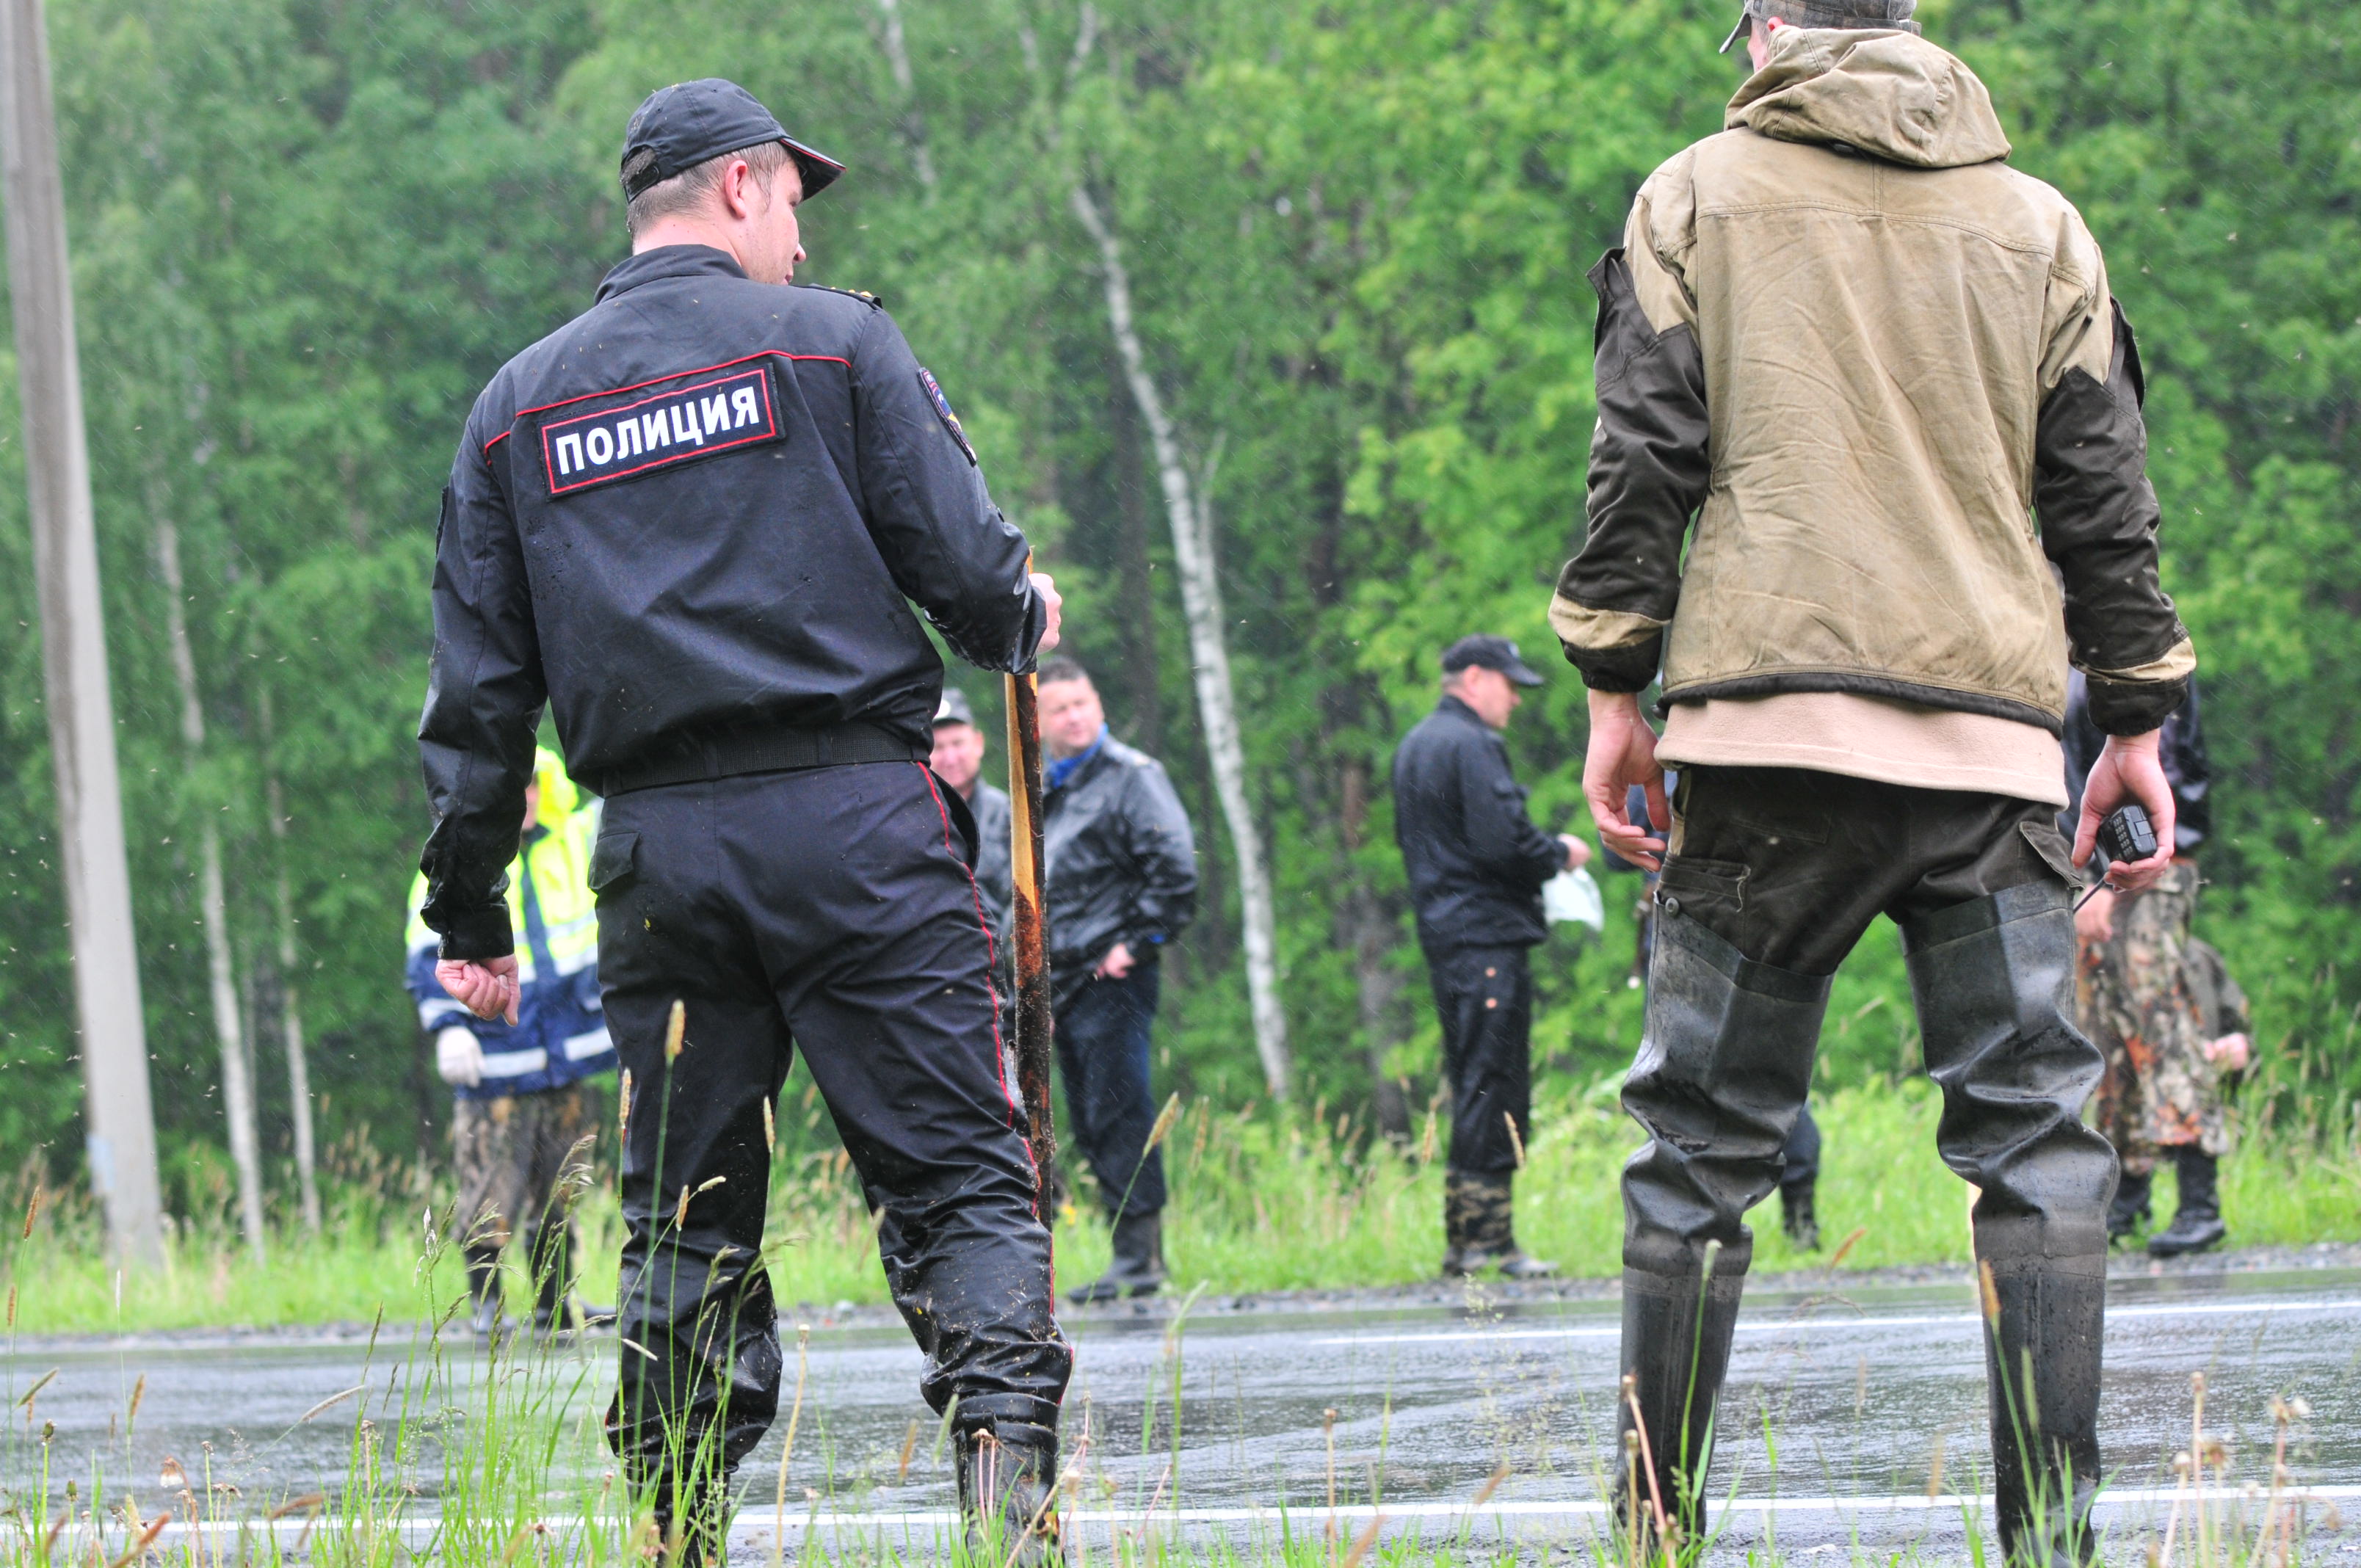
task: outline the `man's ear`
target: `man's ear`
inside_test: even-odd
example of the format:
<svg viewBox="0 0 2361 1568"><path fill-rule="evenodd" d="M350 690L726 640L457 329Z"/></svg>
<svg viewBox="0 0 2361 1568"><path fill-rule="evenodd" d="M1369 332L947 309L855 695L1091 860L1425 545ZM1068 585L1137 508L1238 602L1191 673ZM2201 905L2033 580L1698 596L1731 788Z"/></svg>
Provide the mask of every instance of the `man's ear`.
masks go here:
<svg viewBox="0 0 2361 1568"><path fill-rule="evenodd" d="M743 159L736 159L725 170L720 182L720 192L727 214L733 219L743 220L752 217L756 210L752 193L758 183L754 171Z"/></svg>

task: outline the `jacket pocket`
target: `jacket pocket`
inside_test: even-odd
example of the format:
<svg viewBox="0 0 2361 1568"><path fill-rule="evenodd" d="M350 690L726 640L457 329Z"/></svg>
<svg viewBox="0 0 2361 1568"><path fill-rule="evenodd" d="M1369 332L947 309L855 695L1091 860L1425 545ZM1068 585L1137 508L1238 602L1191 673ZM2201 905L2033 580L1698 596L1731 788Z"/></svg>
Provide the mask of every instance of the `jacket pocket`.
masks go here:
<svg viewBox="0 0 2361 1568"><path fill-rule="evenodd" d="M627 830L602 834L595 845L588 872L588 883L594 894L600 894L630 878L635 871L638 834Z"/></svg>

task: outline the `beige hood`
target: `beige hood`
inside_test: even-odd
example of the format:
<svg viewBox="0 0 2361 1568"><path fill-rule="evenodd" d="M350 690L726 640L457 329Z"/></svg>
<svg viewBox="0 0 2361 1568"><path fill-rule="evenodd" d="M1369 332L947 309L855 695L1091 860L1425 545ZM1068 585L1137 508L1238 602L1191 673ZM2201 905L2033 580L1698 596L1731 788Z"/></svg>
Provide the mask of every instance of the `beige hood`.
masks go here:
<svg viewBox="0 0 2361 1568"><path fill-rule="evenodd" d="M1725 125L1784 141L1813 144L1839 143L1898 164L1928 169L1961 167L2004 159L2012 151L1983 84L1962 61L1924 38L1903 31L1784 28L1776 33L1768 62L1746 82L1727 108Z"/></svg>

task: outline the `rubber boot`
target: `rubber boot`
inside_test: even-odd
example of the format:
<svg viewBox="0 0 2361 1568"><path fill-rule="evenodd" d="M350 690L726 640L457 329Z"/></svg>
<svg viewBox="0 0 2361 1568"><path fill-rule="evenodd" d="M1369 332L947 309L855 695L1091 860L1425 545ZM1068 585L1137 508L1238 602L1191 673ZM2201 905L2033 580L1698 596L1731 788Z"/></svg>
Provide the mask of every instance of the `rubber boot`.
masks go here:
<svg viewBox="0 0 2361 1568"><path fill-rule="evenodd" d="M471 1304L470 1329L478 1337L489 1341L498 1334L501 1321L502 1310L500 1268L500 1249L494 1245L469 1245L465 1252Z"/></svg>
<svg viewBox="0 0 2361 1568"><path fill-rule="evenodd" d="M1064 1562L1057 1505L1058 1437L1053 1428L1002 1418L972 1422L955 1418L955 1453L961 1512L972 1562L1024 1568Z"/></svg>
<svg viewBox="0 0 2361 1568"><path fill-rule="evenodd" d="M2208 1250L2225 1239L2226 1228L2221 1215L2217 1183L2218 1161L2194 1146L2179 1146L2170 1150L2178 1174L2179 1201L2171 1224L2149 1239L2147 1251L2156 1257L2170 1257Z"/></svg>
<svg viewBox="0 0 2361 1568"><path fill-rule="evenodd" d="M1555 1263L1530 1256L1517 1245L1513 1233L1513 1177L1447 1171L1445 1200L1447 1245L1443 1273L1460 1277L1494 1268L1510 1279L1544 1277L1555 1273Z"/></svg>
<svg viewBox="0 0 2361 1568"><path fill-rule="evenodd" d="M1100 1278L1069 1291L1069 1299L1077 1305L1111 1301L1129 1297L1153 1295L1168 1279L1161 1249L1160 1212L1122 1215L1115 1220L1113 1230L1113 1255L1109 1268Z"/></svg>
<svg viewBox="0 0 2361 1568"><path fill-rule="evenodd" d="M1821 1238L1815 1208L1815 1180L1807 1179L1781 1185L1782 1229L1792 1245L1799 1251L1815 1254L1820 1249Z"/></svg>
<svg viewBox="0 0 2361 1568"><path fill-rule="evenodd" d="M1702 1257L1696 1275L1670 1276L1626 1267L1623 1277L1621 1436L1615 1490L1617 1515L1627 1532L1636 1507L1642 1545L1662 1542L1668 1559L1685 1544L1703 1541L1708 1527L1705 1493L1713 1444L1716 1402L1727 1371L1743 1285L1743 1272L1718 1269L1708 1280Z"/></svg>
<svg viewBox="0 0 2361 1568"><path fill-rule="evenodd" d="M2151 1219L2152 1174L2147 1172L2136 1173L2126 1169L2121 1175L2115 1195L2109 1207L2106 1224L2110 1244L2134 1237Z"/></svg>
<svg viewBox="0 0 2361 1568"><path fill-rule="evenodd" d="M2098 1561L2089 1512L2101 1478L2097 1424L2103 1329L2104 1258L2088 1259L2087 1272L2066 1272L2044 1258L1986 1259L1991 1279L1986 1342L1996 1511L2004 1561L2014 1568L2081 1568Z"/></svg>
<svg viewBox="0 0 2361 1568"><path fill-rule="evenodd" d="M728 1533L734 1472L724 1472L693 1483L686 1508L679 1507L668 1490L659 1495L654 1510L658 1549L672 1568L720 1568L727 1561Z"/></svg>
<svg viewBox="0 0 2361 1568"><path fill-rule="evenodd" d="M570 1224L553 1221L534 1229L530 1255L533 1262L536 1297L533 1319L535 1329L546 1332L610 1325L617 1315L612 1308L589 1305L573 1294L573 1239Z"/></svg>
<svg viewBox="0 0 2361 1568"><path fill-rule="evenodd" d="M2065 885L2045 880L1905 922L1903 933L1927 1070L1945 1093L1937 1141L1947 1165L1981 1190L1973 1213L1975 1247L1983 1278L1994 1491L2004 1559L2014 1568L2077 1568L2095 1558L2088 1512L2100 1478L2097 1432L2106 1266L2106 1214L2119 1170L2113 1146L2081 1121L2081 1110L2103 1076L2103 1057L2072 1023L2076 950Z"/></svg>

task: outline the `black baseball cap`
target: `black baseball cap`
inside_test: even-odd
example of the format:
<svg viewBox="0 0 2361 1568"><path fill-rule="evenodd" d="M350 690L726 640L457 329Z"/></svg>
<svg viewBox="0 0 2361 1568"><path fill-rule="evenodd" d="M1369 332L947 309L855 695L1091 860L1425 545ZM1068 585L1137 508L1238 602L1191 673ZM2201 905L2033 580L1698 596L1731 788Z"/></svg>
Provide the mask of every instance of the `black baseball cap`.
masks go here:
<svg viewBox="0 0 2361 1568"><path fill-rule="evenodd" d="M707 78L661 88L642 101L627 126L620 169L627 202L653 186L717 157L774 140L786 148L798 167L806 200L818 194L843 173L846 166L790 137L771 112L743 88L725 79Z"/></svg>
<svg viewBox="0 0 2361 1568"><path fill-rule="evenodd" d="M945 687L932 723L938 728L951 724L962 724L976 728L976 722L972 707L962 692L955 687Z"/></svg>
<svg viewBox="0 0 2361 1568"><path fill-rule="evenodd" d="M1517 685L1534 688L1544 684L1543 678L1522 661L1517 644L1508 639L1493 635L1478 634L1465 637L1451 645L1442 655L1441 665L1444 674L1453 674L1470 667L1484 667L1502 674Z"/></svg>

